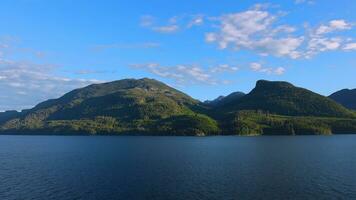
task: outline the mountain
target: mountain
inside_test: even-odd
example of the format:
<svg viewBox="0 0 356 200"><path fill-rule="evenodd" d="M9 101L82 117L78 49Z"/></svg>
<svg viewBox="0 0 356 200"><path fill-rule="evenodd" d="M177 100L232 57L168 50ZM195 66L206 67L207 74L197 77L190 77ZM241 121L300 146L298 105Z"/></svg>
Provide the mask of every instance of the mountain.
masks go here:
<svg viewBox="0 0 356 200"><path fill-rule="evenodd" d="M351 109L356 110L356 89L351 89L353 90L348 89L344 89L339 91L338 91L330 95L329 98L330 98L339 103L347 108Z"/></svg>
<svg viewBox="0 0 356 200"><path fill-rule="evenodd" d="M243 97L246 94L242 92L234 92L226 96L220 96L217 98L211 101L205 101L204 103L211 106L221 106L229 103L232 102L236 101Z"/></svg>
<svg viewBox="0 0 356 200"><path fill-rule="evenodd" d="M0 112L0 124L5 122L9 120L18 116L19 114L19 112L15 111L6 111L4 112Z"/></svg>
<svg viewBox="0 0 356 200"><path fill-rule="evenodd" d="M74 90L57 99L49 100L39 104L32 109L18 115L18 117L7 122L3 126L3 130L8 131L37 131L59 132L63 131L84 132L147 132L156 132L156 133L173 131L172 128L177 126L171 122L179 116L181 121L185 119L190 119L192 126L191 134L204 134L199 128L204 129L204 126L212 126L213 131L218 131L215 121L204 115L195 111L201 109L198 101L181 92L158 81L151 79L143 78L145 79L127 79L101 84L95 84L79 89Z"/></svg>
<svg viewBox="0 0 356 200"><path fill-rule="evenodd" d="M356 118L355 113L332 100L303 88L296 87L286 82L277 82L261 80L257 82L255 88L247 94L236 92L225 97L221 97L211 102L203 103L163 83L152 79L144 78L142 79L126 79L105 83L92 85L74 90L57 99L53 99L42 102L31 109L20 112L12 111L0 113L0 134L7 134L98 134L103 135L107 134L132 135L190 135L197 136L226 134L231 135L310 134L352 133L356 133Z"/></svg>
<svg viewBox="0 0 356 200"><path fill-rule="evenodd" d="M251 92L244 96L221 106L219 109L226 112L228 111L249 110L262 110L281 115L298 116L312 116L335 117L355 117L355 113L354 113L328 98L303 88L297 87L287 82L259 80L256 84L256 86Z"/></svg>
<svg viewBox="0 0 356 200"><path fill-rule="evenodd" d="M72 91L57 99L49 100L39 104L29 111L29 115L35 113L46 113L45 119L56 120L63 120L83 118L89 118L102 115L105 116L120 117L121 120L129 120L148 117L149 118L163 118L172 115L182 114L191 110L188 109L199 102L193 99L187 95L164 84L155 80L145 78L143 79L126 79L107 83L90 85L90 86Z"/></svg>

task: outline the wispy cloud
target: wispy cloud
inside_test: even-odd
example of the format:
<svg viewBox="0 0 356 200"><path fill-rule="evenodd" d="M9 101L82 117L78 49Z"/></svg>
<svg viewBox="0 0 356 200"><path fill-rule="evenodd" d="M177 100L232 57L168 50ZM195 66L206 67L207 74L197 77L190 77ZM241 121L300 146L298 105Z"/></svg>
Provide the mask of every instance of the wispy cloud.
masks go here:
<svg viewBox="0 0 356 200"><path fill-rule="evenodd" d="M153 26L153 23L154 25L156 19L152 16L150 15L143 15L145 16L141 16L140 23L141 26L144 27L149 27Z"/></svg>
<svg viewBox="0 0 356 200"><path fill-rule="evenodd" d="M92 50L97 51L101 51L109 49L145 49L158 48L162 45L160 43L154 42L145 42L143 43L134 43L128 44L130 43L124 44L106 44L96 45L91 48Z"/></svg>
<svg viewBox="0 0 356 200"><path fill-rule="evenodd" d="M140 21L140 25L153 31L161 33L173 33L178 31L180 27L179 27L177 23L178 19L176 16L172 17L169 19L167 24L165 25L157 25L156 22L156 18L150 15L145 15L141 17Z"/></svg>
<svg viewBox="0 0 356 200"><path fill-rule="evenodd" d="M171 24L173 25L160 26L152 27L152 30L160 33L173 33L178 31L179 30L179 26L175 24Z"/></svg>
<svg viewBox="0 0 356 200"><path fill-rule="evenodd" d="M89 84L101 82L97 80L93 80L74 78L70 78L63 76L57 75L58 66L51 64L41 64L29 60L23 61L11 59L23 54L28 55L33 55L34 52L41 52L28 48L19 48L15 45L6 42L4 43L0 43L0 89L1 93L0 104L0 110L7 110L11 109L18 110L30 108L42 101L52 98L56 98L69 91L76 88L85 86ZM36 60L42 58L39 54ZM1 54L2 50L7 53Z"/></svg>
<svg viewBox="0 0 356 200"><path fill-rule="evenodd" d="M187 27L187 28L191 28L195 26L199 26L203 25L204 21L204 16L202 15L195 15L197 16L193 16L191 20L188 22Z"/></svg>
<svg viewBox="0 0 356 200"><path fill-rule="evenodd" d="M0 99L0 110L5 110L10 108L18 110L31 107L40 102L51 98L55 98L73 89L85 86L89 84L101 82L97 80L77 79L68 78L56 75L55 72L56 67L51 65L41 65L29 62L22 62L0 59L0 90L7 96Z"/></svg>
<svg viewBox="0 0 356 200"><path fill-rule="evenodd" d="M146 64L135 64L129 65L134 68L137 69L145 70L153 74L162 78L172 79L177 85L202 84L207 85L227 84L229 81L227 80L218 79L217 74L230 72L229 73L235 72L239 69L235 66L232 66L225 64L220 65L212 67L206 68L196 65L186 65L164 66L157 63L148 63Z"/></svg>
<svg viewBox="0 0 356 200"><path fill-rule="evenodd" d="M305 4L303 3L309 4L313 4L316 2L313 0L294 0L294 3L297 4Z"/></svg>
<svg viewBox="0 0 356 200"><path fill-rule="evenodd" d="M189 29L196 26L199 26L203 25L205 20L205 16L201 14L199 14L191 15L183 14L178 16L174 16L170 18L164 23L157 23L158 20L154 17L150 15L145 15L141 17L140 22L140 26L146 28L147 28L158 33L165 33L163 34L175 33L181 30L184 30Z"/></svg>
<svg viewBox="0 0 356 200"><path fill-rule="evenodd" d="M343 50L349 51L350 50L356 50L356 43L348 43L344 45Z"/></svg>
<svg viewBox="0 0 356 200"><path fill-rule="evenodd" d="M2 57L6 54L11 55L9 54L25 55L30 56L36 58L41 58L45 57L47 53L43 51L41 51L31 48L27 48L19 47L15 45L13 45L13 41L14 39L8 38L10 39L0 40L0 57Z"/></svg>
<svg viewBox="0 0 356 200"><path fill-rule="evenodd" d="M212 73L222 73L231 72L235 72L239 70L239 67L235 66L233 66L226 64L221 64L214 67L212 67L208 70Z"/></svg>
<svg viewBox="0 0 356 200"><path fill-rule="evenodd" d="M269 74L276 75L283 75L285 73L286 69L283 67L279 67L275 68L271 67L266 67L261 64L262 63L253 62L255 63L250 63L250 68L251 70L256 72Z"/></svg>
<svg viewBox="0 0 356 200"><path fill-rule="evenodd" d="M71 72L78 75L82 75L97 74L103 74L112 73L116 73L116 71L114 70L102 70L86 69L80 69L82 70L78 70Z"/></svg>
<svg viewBox="0 0 356 200"><path fill-rule="evenodd" d="M329 21L327 25L320 25L316 30L315 34L320 35L336 31L349 30L352 28L352 25L344 20L343 19L339 19L337 20L333 20Z"/></svg>
<svg viewBox="0 0 356 200"><path fill-rule="evenodd" d="M204 67L197 65L182 65L166 66L156 63L147 63L145 64L133 64L129 66L136 69L144 70L162 78L173 80L175 84L180 86L187 85L201 84L206 85L215 85L228 84L233 82L225 78L221 78L221 75L235 73L241 69L237 65L221 64L209 67ZM250 65L242 68L249 68L254 71L274 75L280 75L284 74L286 68L280 67L276 68L268 67L264 67L258 63L251 63Z"/></svg>

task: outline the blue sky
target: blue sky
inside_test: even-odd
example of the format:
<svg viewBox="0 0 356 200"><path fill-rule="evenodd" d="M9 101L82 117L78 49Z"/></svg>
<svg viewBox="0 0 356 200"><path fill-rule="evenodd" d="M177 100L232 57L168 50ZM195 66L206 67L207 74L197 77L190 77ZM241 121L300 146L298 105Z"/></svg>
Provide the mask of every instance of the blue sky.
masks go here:
<svg viewBox="0 0 356 200"><path fill-rule="evenodd" d="M218 0L194 1L171 1L161 0L137 1L103 0L99 1L69 0L2 0L0 8L0 82L0 110L30 108L39 102L49 98L55 98L75 88L94 83L119 79L148 77L157 79L179 89L200 100L212 99L236 91L249 92L254 86L256 81L260 79L289 81L298 86L305 87L321 94L326 95L343 88L356 88L356 2L352 0L306 0L246 1Z"/></svg>

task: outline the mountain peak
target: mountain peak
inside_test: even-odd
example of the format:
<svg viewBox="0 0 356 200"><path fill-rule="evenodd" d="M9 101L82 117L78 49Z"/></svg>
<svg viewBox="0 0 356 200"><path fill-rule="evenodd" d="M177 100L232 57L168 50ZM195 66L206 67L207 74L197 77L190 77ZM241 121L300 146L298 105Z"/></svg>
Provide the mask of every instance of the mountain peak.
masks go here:
<svg viewBox="0 0 356 200"><path fill-rule="evenodd" d="M260 110L269 111L269 112L283 115L302 116L323 116L352 117L356 115L342 106L336 103L328 98L303 88L297 87L288 82L280 81L276 81L258 80L256 86L251 92L239 99L230 103L225 106L225 110Z"/></svg>
<svg viewBox="0 0 356 200"><path fill-rule="evenodd" d="M294 85L288 82L282 81L274 81L262 80L258 80L256 83L256 88L272 88L289 87L294 87Z"/></svg>

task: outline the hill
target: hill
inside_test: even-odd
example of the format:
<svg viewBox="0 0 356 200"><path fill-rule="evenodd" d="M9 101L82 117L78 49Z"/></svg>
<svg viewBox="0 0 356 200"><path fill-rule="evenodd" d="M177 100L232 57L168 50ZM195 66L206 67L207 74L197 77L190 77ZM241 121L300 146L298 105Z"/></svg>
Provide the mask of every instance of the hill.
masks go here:
<svg viewBox="0 0 356 200"><path fill-rule="evenodd" d="M171 121L179 116L181 120L188 119L192 121L192 127L189 127L191 134L211 134L208 132L203 132L199 128L203 122L208 126L216 126L215 122L207 116L195 112L199 107L199 102L185 94L158 81L151 79L143 78L145 79L126 79L107 83L91 85L83 88L74 90L57 99L49 100L39 104L32 109L20 114L16 118L6 122L2 127L3 131L14 132L89 132L94 133L133 132L137 133L142 132L154 132L158 134L165 134L170 132L173 127L178 127L173 124L170 128L168 121ZM218 131L218 127L212 127L213 131ZM185 127L180 126L181 130Z"/></svg>
<svg viewBox="0 0 356 200"><path fill-rule="evenodd" d="M217 98L211 101L205 101L204 103L210 106L220 106L228 104L228 103L236 101L243 97L246 94L242 92L234 92L226 96L220 96Z"/></svg>
<svg viewBox="0 0 356 200"><path fill-rule="evenodd" d="M342 105L346 107L347 108L351 109L356 110L356 89L344 89L339 91L338 91L330 95L329 98L330 98Z"/></svg>
<svg viewBox="0 0 356 200"><path fill-rule="evenodd" d="M236 100L223 105L219 109L225 112L243 110L260 110L282 115L295 116L312 116L335 117L355 117L354 113L328 98L303 88L297 87L287 82L261 80L256 82L256 87L248 94Z"/></svg>
<svg viewBox="0 0 356 200"><path fill-rule="evenodd" d="M141 79L127 79L106 83L90 85L86 87L74 90L57 99L53 99L40 103L31 109L20 112L12 111L0 113L0 134L98 134L103 135L107 134L134 135L190 135L197 136L226 134L230 135L311 134L356 133L356 118L354 112L345 108L331 99L302 88L296 87L288 82L277 82L261 80L256 83L256 87L246 95L240 92L233 93L225 97L221 97L214 101L202 103L179 91L161 82L151 79L145 78Z"/></svg>
<svg viewBox="0 0 356 200"><path fill-rule="evenodd" d="M20 113L16 111L7 111L3 112L0 112L0 124L5 122L13 118L17 118L15 117L19 116Z"/></svg>

